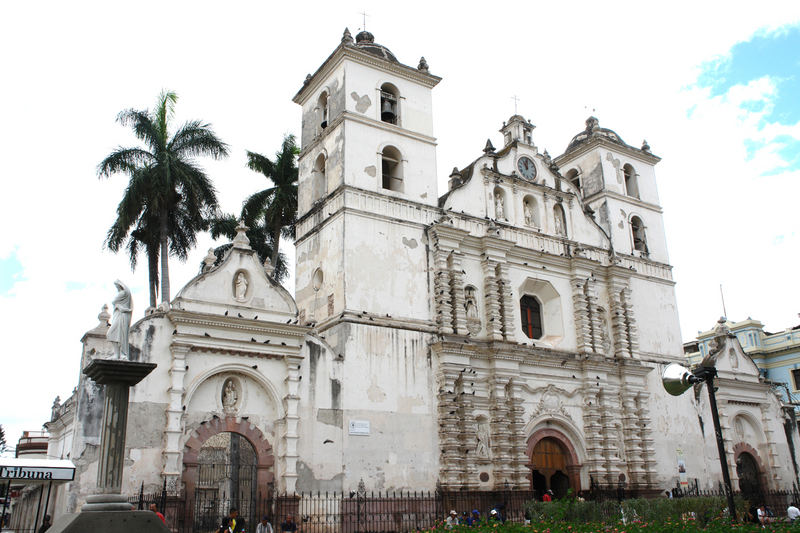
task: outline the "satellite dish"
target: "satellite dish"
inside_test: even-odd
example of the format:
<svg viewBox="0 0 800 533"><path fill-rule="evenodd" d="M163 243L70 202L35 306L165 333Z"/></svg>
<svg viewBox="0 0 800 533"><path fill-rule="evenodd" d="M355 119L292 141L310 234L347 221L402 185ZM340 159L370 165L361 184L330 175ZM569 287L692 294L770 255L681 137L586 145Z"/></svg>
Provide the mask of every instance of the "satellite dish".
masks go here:
<svg viewBox="0 0 800 533"><path fill-rule="evenodd" d="M662 382L665 389L668 393L674 396L678 396L682 394L694 384L703 381L691 373L688 369L676 363L672 363L666 367L662 375Z"/></svg>

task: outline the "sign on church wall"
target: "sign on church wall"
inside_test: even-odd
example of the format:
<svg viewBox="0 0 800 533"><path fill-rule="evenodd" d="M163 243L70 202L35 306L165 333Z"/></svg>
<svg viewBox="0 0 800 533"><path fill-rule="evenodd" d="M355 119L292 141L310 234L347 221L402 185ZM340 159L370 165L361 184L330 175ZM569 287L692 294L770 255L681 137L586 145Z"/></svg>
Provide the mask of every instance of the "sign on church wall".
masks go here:
<svg viewBox="0 0 800 533"><path fill-rule="evenodd" d="M370 422L363 420L350 420L349 423L349 435L355 435L366 436L370 435Z"/></svg>

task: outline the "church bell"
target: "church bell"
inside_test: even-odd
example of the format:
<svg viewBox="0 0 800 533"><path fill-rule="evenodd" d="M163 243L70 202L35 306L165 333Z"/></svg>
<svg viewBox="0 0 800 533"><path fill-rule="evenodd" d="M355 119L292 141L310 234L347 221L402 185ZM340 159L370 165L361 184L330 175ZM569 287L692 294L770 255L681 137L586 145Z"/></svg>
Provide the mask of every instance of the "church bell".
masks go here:
<svg viewBox="0 0 800 533"><path fill-rule="evenodd" d="M393 123L396 117L392 104L389 100L384 100L382 104L381 120L385 122L391 122Z"/></svg>

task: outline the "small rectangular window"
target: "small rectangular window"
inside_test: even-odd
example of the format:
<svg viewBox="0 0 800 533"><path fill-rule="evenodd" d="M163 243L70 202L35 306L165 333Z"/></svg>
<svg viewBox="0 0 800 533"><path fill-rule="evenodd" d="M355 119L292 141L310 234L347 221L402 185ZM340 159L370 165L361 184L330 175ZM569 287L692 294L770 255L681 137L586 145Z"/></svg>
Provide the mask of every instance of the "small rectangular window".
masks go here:
<svg viewBox="0 0 800 533"><path fill-rule="evenodd" d="M800 390L800 369L792 369L791 372L793 380L793 386L794 390Z"/></svg>

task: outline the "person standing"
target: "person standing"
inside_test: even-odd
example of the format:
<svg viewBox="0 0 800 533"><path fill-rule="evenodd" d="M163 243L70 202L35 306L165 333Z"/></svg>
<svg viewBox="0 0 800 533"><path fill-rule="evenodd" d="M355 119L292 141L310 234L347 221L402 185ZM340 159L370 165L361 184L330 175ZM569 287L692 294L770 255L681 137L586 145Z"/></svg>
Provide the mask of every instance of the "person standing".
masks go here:
<svg viewBox="0 0 800 533"><path fill-rule="evenodd" d="M149 506L150 511L154 512L161 520L165 525L166 523L165 518L163 514L159 512L156 504L152 502Z"/></svg>

